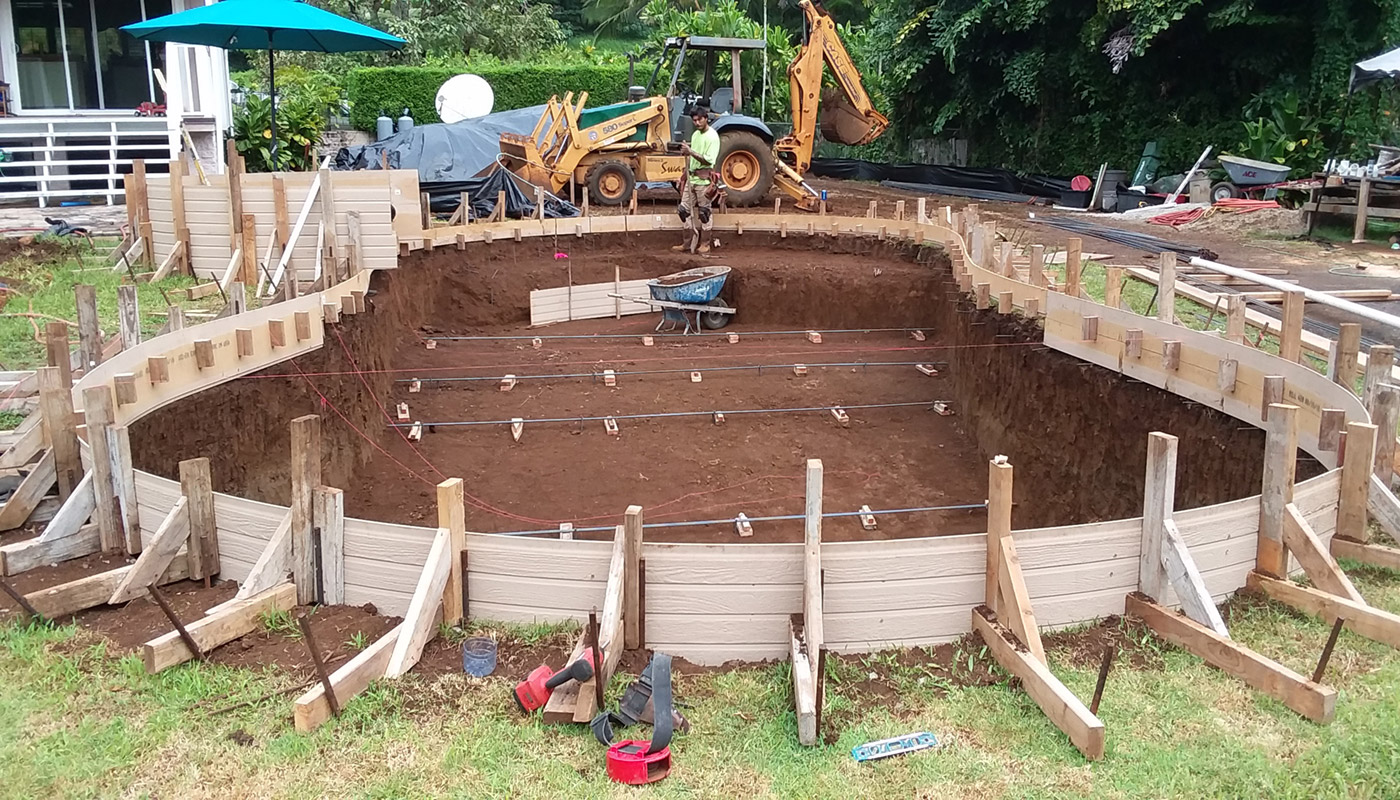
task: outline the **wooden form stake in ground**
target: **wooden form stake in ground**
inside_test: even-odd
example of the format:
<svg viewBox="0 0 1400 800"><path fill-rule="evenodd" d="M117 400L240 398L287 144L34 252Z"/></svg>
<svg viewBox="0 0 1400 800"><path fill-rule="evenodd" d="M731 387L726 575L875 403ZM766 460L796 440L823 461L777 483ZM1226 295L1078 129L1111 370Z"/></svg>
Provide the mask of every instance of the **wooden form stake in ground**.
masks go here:
<svg viewBox="0 0 1400 800"><path fill-rule="evenodd" d="M221 570L210 463L206 457L182 461L179 465L179 475L183 497L187 503L188 513L190 578L207 581Z"/></svg>
<svg viewBox="0 0 1400 800"><path fill-rule="evenodd" d="M1285 577L1287 573L1287 554L1283 539L1284 506L1292 502L1296 465L1298 433L1297 428L1298 406L1274 403L1268 407L1267 435L1264 459L1258 546L1256 560L1256 570L1275 577Z"/></svg>
<svg viewBox="0 0 1400 800"><path fill-rule="evenodd" d="M102 361L102 342L97 309L95 286L80 284L74 287L79 335L79 344L80 364L85 374Z"/></svg>
<svg viewBox="0 0 1400 800"><path fill-rule="evenodd" d="M54 456L60 499L67 501L83 474L77 434L73 423L74 417L71 390L69 386L64 385L62 369L55 367L46 367L37 370L37 381L40 393L41 422L45 436Z"/></svg>
<svg viewBox="0 0 1400 800"><path fill-rule="evenodd" d="M314 527L319 533L320 570L319 574L321 590L317 602L328 605L337 605L345 603L344 554L344 493L341 489L321 486L314 491Z"/></svg>
<svg viewBox="0 0 1400 800"><path fill-rule="evenodd" d="M1372 407L1377 393L1382 383L1391 382L1391 376L1394 363L1394 347L1389 345L1375 345L1369 350L1361 397L1364 405L1369 411Z"/></svg>
<svg viewBox="0 0 1400 800"><path fill-rule="evenodd" d="M291 420L291 502L290 507L291 523L290 532L293 582L298 586L298 604L314 603L315 577L312 532L314 519L313 496L315 488L321 485L321 436L319 415L308 415Z"/></svg>
<svg viewBox="0 0 1400 800"><path fill-rule="evenodd" d="M1377 431L1377 426L1368 423L1352 422L1347 425L1345 452L1342 467L1336 528L1332 550L1335 554L1337 548L1335 543L1338 538L1363 543L1368 542L1369 534L1367 522L1367 503Z"/></svg>
<svg viewBox="0 0 1400 800"><path fill-rule="evenodd" d="M462 478L451 478L437 485L438 524L440 529L448 530L450 536L448 562L449 576L442 593L443 623L451 626L460 625L464 620L464 592L466 576L463 570L460 554L466 550L464 488Z"/></svg>
<svg viewBox="0 0 1400 800"><path fill-rule="evenodd" d="M1378 385L1371 404L1367 407L1372 420L1377 426L1379 431L1388 432L1384 435L1378 435L1374 460L1374 473L1388 488L1392 483L1396 445L1396 439L1392 433L1400 423L1400 388L1388 382L1383 382Z"/></svg>
<svg viewBox="0 0 1400 800"><path fill-rule="evenodd" d="M46 322L45 331L45 341L48 366L58 368L63 386L72 388L72 361L69 346L69 326L65 321Z"/></svg>
<svg viewBox="0 0 1400 800"><path fill-rule="evenodd" d="M108 433L114 418L112 393L107 385L98 385L83 390L84 414L88 441L92 454L93 489L96 507L95 513L103 551L111 551L125 548L125 537L119 510L118 492L114 482L109 438Z"/></svg>
<svg viewBox="0 0 1400 800"><path fill-rule="evenodd" d="M1358 369L1358 364L1361 335L1361 326L1356 323L1342 323L1339 327L1339 334L1334 351L1335 355L1329 365L1328 375L1337 383L1354 392Z"/></svg>
<svg viewBox="0 0 1400 800"><path fill-rule="evenodd" d="M141 340L139 310L137 296L137 287L133 285L123 285L117 287L119 319L119 328L123 351L139 345Z"/></svg>
<svg viewBox="0 0 1400 800"><path fill-rule="evenodd" d="M1157 318L1163 322L1174 323L1174 316L1176 273L1177 258L1175 252L1164 252L1159 254L1159 270Z"/></svg>
<svg viewBox="0 0 1400 800"><path fill-rule="evenodd" d="M144 548L140 556L123 578L106 602L115 605L135 599L145 594L146 588L160 575L164 573L189 538L188 498L180 497L157 529L148 546Z"/></svg>
<svg viewBox="0 0 1400 800"><path fill-rule="evenodd" d="M334 689L335 696L342 708L346 702L366 689L372 681L383 677L395 646L405 626L400 624L358 654L330 675L330 682ZM328 720L332 714L323 686L317 685L297 699L294 706L294 720L296 729L300 732L309 732Z"/></svg>
<svg viewBox="0 0 1400 800"><path fill-rule="evenodd" d="M1186 615L1221 636L1229 636L1228 631L1173 520L1178 441L1177 437L1155 431L1149 435L1145 484L1142 541L1139 569L1139 592L1156 600L1165 600L1168 587L1174 589Z"/></svg>
<svg viewBox="0 0 1400 800"><path fill-rule="evenodd" d="M823 504L823 463L817 459L809 459L807 463L803 561L803 614L794 616L790 631L793 687L797 718L799 743L804 746L816 746L821 742L817 722L820 715L816 699L821 693L818 683L822 677L818 673L819 655L824 645L822 571L821 562L821 539Z"/></svg>
<svg viewBox="0 0 1400 800"><path fill-rule="evenodd" d="M996 458L989 466L986 604L972 610L972 627L984 640L993 656L1002 667L1021 680L1023 687L1051 721L1065 733L1087 759L1101 759L1104 751L1104 725L1049 670L1013 540L1010 534L1013 474L1012 467ZM1010 627L999 622L998 617L1006 619ZM993 611L991 603L997 603L1000 611Z"/></svg>
<svg viewBox="0 0 1400 800"><path fill-rule="evenodd" d="M643 508L637 504L626 508L624 526L624 552L625 566L622 572L622 595L623 611L620 616L623 623L626 649L637 649L645 647L644 632L641 628L641 606L640 563L643 538ZM606 620L607 606L605 601L604 615Z"/></svg>
<svg viewBox="0 0 1400 800"><path fill-rule="evenodd" d="M142 550L140 514L136 489L135 472L133 465L129 430L127 426L112 426L108 430L109 451L114 482L117 493L117 506L125 536L126 553L137 556Z"/></svg>

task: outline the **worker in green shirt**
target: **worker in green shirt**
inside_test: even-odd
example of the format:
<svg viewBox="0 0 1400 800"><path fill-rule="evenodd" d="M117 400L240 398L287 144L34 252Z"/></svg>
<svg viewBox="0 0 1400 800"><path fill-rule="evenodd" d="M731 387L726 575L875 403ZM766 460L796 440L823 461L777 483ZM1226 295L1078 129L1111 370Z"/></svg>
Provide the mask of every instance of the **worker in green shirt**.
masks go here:
<svg viewBox="0 0 1400 800"><path fill-rule="evenodd" d="M681 189L681 200L678 213L689 232L684 243L674 246L671 250L706 253L710 250L712 238L711 207L714 187L712 180L720 149L720 136L710 125L707 108L697 104L693 106L690 115L695 127L690 143L681 145L681 151L688 159Z"/></svg>

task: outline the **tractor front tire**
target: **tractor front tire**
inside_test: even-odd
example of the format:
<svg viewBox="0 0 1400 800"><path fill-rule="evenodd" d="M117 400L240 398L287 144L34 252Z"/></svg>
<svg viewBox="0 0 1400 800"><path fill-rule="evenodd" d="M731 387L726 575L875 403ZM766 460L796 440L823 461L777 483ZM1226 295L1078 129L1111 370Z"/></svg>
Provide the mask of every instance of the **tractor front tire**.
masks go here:
<svg viewBox="0 0 1400 800"><path fill-rule="evenodd" d="M615 160L605 160L597 163L589 169L586 179L586 185L592 201L605 206L620 206L629 202L635 190L636 182L635 173L626 162Z"/></svg>
<svg viewBox="0 0 1400 800"><path fill-rule="evenodd" d="M763 201L772 186L775 168L773 149L756 134L746 131L736 131L721 134L721 144L719 158L719 174L726 188L727 205L737 207L754 206Z"/></svg>

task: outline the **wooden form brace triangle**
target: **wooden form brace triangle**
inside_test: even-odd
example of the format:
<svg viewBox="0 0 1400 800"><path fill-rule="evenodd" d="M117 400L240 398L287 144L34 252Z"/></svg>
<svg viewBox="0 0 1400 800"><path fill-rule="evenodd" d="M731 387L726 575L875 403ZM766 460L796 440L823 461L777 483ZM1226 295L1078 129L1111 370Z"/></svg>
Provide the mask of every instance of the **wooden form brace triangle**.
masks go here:
<svg viewBox="0 0 1400 800"><path fill-rule="evenodd" d="M0 573L7 576L19 574L39 566L74 559L97 552L101 549L100 538L90 537L87 523L96 509L93 478L93 473L89 469L38 537L0 547Z"/></svg>
<svg viewBox="0 0 1400 800"><path fill-rule="evenodd" d="M1049 670L1011 532L1012 484L1013 468L999 458L991 461L989 477L986 592L986 604L972 610L972 627L983 639L999 664L1022 682L1022 686L1055 726L1065 733L1077 749L1090 761L1103 758L1105 743L1104 724ZM1006 624L999 623L999 617L1007 620Z"/></svg>
<svg viewBox="0 0 1400 800"><path fill-rule="evenodd" d="M598 642L603 654L600 669L596 669L599 659L595 659L595 677L582 684L571 682L555 690L544 708L543 720L550 723L589 723L598 711L597 686L601 674L602 687L606 689L625 649L624 601L629 559L627 557L629 536L641 536L641 507L633 506L628 509L627 524L616 527L598 626ZM589 633L586 625L566 663L570 664L583 657L589 646Z"/></svg>
<svg viewBox="0 0 1400 800"><path fill-rule="evenodd" d="M793 616L790 626L790 647L793 688L798 727L799 745L808 746L820 745L821 706L824 693L821 654L824 647L824 603L822 579L821 542L824 492L824 468L821 460L809 458L806 469L806 493L804 514L803 587L803 613Z"/></svg>

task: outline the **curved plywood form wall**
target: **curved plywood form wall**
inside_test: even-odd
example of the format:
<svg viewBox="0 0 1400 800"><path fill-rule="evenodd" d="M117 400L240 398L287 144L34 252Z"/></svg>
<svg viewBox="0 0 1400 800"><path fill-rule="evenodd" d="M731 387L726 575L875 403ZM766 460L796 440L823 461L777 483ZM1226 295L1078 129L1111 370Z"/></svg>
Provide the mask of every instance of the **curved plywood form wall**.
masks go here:
<svg viewBox="0 0 1400 800"><path fill-rule="evenodd" d="M1044 318L1045 346L1215 408L1251 425L1264 427L1265 377L1283 377L1284 401L1299 406L1300 445L1330 471L1296 486L1294 503L1324 542L1335 528L1340 478L1336 453L1320 446L1321 409L1341 409L1346 421L1369 421L1359 398L1306 367L1214 336L1069 296L973 264L961 236L945 225L908 221L785 215L716 215L716 228L736 234L763 231L796 238L811 235L870 236L941 245L950 250L955 276L965 288ZM722 545L645 543L646 645L703 664L786 657L790 647L789 616L804 608L804 545ZM983 602L987 539L985 533L915 539L823 544L820 557L825 576L823 621L827 648L850 653L952 640L969 631L969 610ZM126 424L175 400L321 347L327 323L355 306L351 293L368 289L368 270L328 290L164 335L120 354L82 378L72 393L78 407L86 387L124 383L116 422ZM469 533L467 587L470 617L507 621L586 619L589 609L602 607L614 545L609 542L567 541ZM1137 589L1143 522L1133 519L1013 532L1029 595L1041 626L1066 626L1124 612L1124 594ZM362 520L345 520L345 602L374 604L386 614L405 614L438 529ZM1254 563L1262 500L1257 496L1174 514L1209 592L1218 601L1242 587ZM438 239L400 240L403 250L543 236L584 236L680 228L670 216L617 216L478 224L418 233ZM288 509L220 493L215 499L223 578L240 580L248 574ZM147 541L179 495L178 483L140 472L136 479L142 534ZM170 379L152 383L151 359L164 359ZM1167 341L1178 356L1164 360Z"/></svg>

